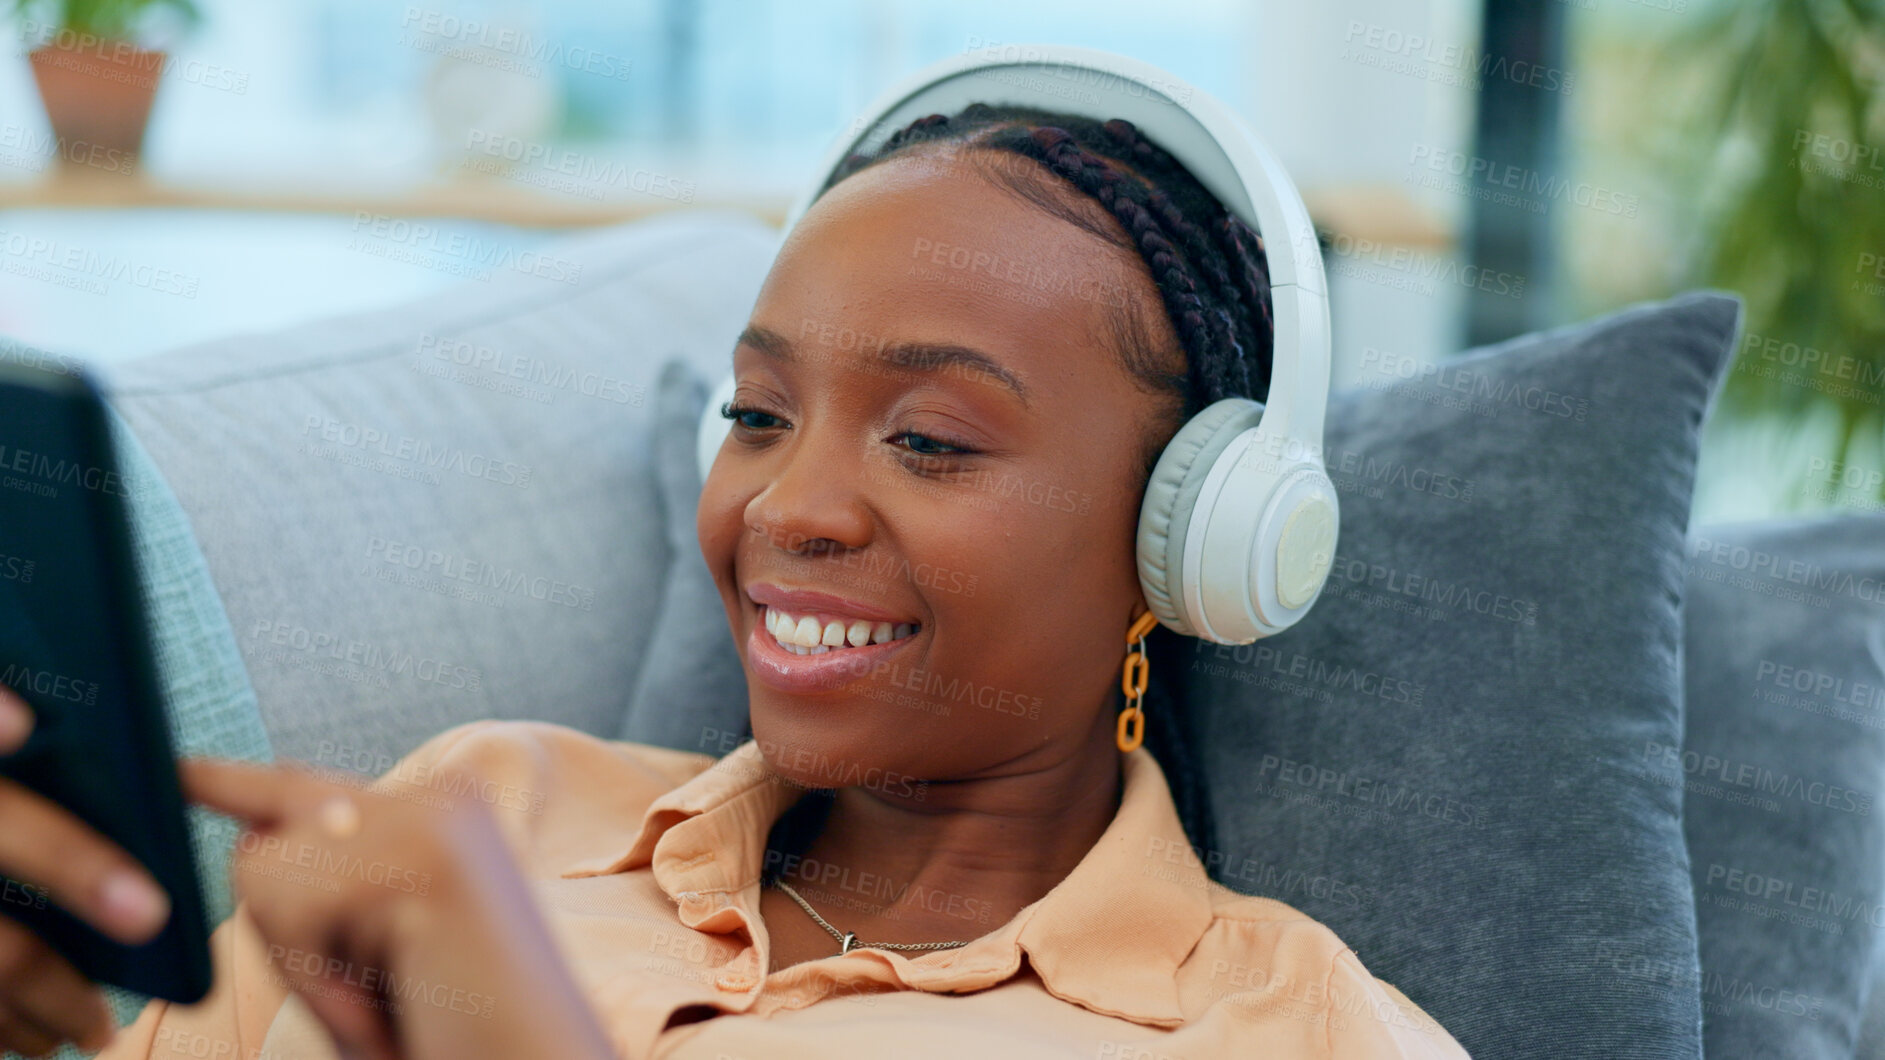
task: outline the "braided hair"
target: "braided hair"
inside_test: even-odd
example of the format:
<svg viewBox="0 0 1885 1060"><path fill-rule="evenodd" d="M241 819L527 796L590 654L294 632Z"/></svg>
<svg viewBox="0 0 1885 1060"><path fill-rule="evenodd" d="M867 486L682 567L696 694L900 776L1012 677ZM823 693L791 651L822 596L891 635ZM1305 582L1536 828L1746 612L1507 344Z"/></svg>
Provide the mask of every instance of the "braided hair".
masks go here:
<svg viewBox="0 0 1885 1060"><path fill-rule="evenodd" d="M1099 121L1038 108L972 103L954 115L930 114L893 133L875 152L848 155L819 190L818 195L865 168L918 151L949 151L999 187L1117 246L1141 263L1181 344L1181 351L1158 350L1146 323L1130 310L1106 303L1117 356L1142 388L1167 397L1168 430L1154 433L1142 454L1143 476L1149 478L1170 435L1200 410L1228 396L1265 400L1271 374L1274 332L1269 274L1261 237L1198 182L1182 164L1123 119ZM1147 747L1162 765L1190 843L1202 852L1215 849L1211 813L1195 750L1200 741L1191 721L1177 706L1197 641L1158 625L1146 636L1151 675L1146 694ZM1069 188L1100 204L1111 220L1097 219L1090 205L1070 199ZM1185 365L1182 375L1165 370L1180 353ZM1032 164L1002 164L1018 155Z"/></svg>

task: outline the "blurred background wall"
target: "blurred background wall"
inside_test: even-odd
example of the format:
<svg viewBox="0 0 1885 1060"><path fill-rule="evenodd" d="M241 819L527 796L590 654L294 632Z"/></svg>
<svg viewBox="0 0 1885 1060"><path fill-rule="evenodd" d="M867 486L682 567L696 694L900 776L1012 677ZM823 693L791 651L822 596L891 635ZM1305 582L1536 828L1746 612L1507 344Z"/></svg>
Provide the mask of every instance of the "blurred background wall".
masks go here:
<svg viewBox="0 0 1885 1060"><path fill-rule="evenodd" d="M542 0L532 3L465 0L0 0L11 17L12 58L0 60L0 336L97 361L394 302L463 279L480 265L452 247L530 248L569 231L675 209L736 208L778 223L836 134L883 88L921 65L954 53L1049 41L1117 51L1165 67L1239 110L1291 167L1324 236L1334 306L1335 386L1389 385L1413 372L1438 372L1460 350L1706 284L1740 292L1749 302L1740 355L1704 440L1694 522L1885 503L1885 13L1857 0L1246 0L1170 0L1154 9L1121 0ZM81 125L98 105L60 103L74 78L113 81L152 98L141 145L111 147L116 130Z"/></svg>

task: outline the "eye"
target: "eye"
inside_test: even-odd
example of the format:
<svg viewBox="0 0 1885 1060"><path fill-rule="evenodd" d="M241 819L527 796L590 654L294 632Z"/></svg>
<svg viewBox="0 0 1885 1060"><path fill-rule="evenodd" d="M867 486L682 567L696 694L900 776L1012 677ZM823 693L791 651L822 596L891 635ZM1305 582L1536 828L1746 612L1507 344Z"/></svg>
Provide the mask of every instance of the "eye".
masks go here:
<svg viewBox="0 0 1885 1060"><path fill-rule="evenodd" d="M912 440L908 450L916 455L929 457L962 456L973 454L976 450L960 444L949 442L913 432L906 431L892 437L893 443L903 439Z"/></svg>
<svg viewBox="0 0 1885 1060"><path fill-rule="evenodd" d="M720 415L750 430L765 430L776 425L776 423L749 423L744 417L758 417L779 422L777 417L752 407L735 405L730 401L722 404L719 410Z"/></svg>

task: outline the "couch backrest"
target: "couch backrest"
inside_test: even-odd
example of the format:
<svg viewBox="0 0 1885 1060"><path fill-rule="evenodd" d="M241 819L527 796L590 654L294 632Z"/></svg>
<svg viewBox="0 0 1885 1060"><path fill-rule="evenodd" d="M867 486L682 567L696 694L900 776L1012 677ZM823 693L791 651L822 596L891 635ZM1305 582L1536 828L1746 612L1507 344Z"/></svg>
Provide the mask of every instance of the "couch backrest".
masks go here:
<svg viewBox="0 0 1885 1060"><path fill-rule="evenodd" d="M552 720L604 736L615 736L646 656L671 558L650 454L653 396L662 364L675 358L704 374L724 371L777 243L775 230L741 213L676 214L558 242L555 257L568 265L541 276L504 270L410 305L259 335L241 335L122 364L108 372L114 402L184 506L220 593L276 754L377 774L424 739L460 722L493 716Z"/></svg>

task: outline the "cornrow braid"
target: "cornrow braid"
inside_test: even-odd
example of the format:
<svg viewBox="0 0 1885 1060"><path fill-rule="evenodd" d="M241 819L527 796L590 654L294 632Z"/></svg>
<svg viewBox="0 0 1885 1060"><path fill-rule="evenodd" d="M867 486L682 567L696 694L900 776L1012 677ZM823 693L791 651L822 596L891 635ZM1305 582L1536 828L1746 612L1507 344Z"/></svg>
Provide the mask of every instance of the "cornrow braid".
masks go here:
<svg viewBox="0 0 1885 1060"><path fill-rule="evenodd" d="M1272 365L1274 328L1269 274L1262 237L1218 200L1171 154L1143 136L1131 122L1117 118L1103 122L1037 108L972 103L954 115L928 114L895 131L875 152L849 154L819 190L819 195L855 173L893 158L923 150L959 150L977 172L1016 195L1134 254L1144 263L1182 348L1184 375L1164 371L1170 357L1155 347L1143 320L1115 306L1112 326L1122 363L1144 387L1175 398L1177 425L1226 396L1266 400ZM1150 674L1146 745L1162 765L1191 844L1202 852L1215 849L1210 804L1201 779L1192 720L1179 704L1188 674L1187 657L1199 643L1159 625L1147 636ZM1049 175L1102 206L1118 226L1100 225L1050 189ZM1165 439L1144 453L1144 472L1149 478ZM1000 166L989 159L1016 156L1033 160L1034 166Z"/></svg>
<svg viewBox="0 0 1885 1060"><path fill-rule="evenodd" d="M1142 322L1121 318L1115 325L1127 369L1150 388L1169 392L1180 400L1178 423L1224 397L1266 398L1274 347L1269 273L1260 236L1212 195L1169 153L1141 135L1131 122L1117 118L1104 122L1034 108L973 103L955 115L929 114L894 132L875 152L847 156L820 190L820 194L860 170L920 149L945 145L968 150L983 175L1032 202L1134 253L1144 262L1180 342L1187 370L1183 379L1159 371L1160 351L1152 350ZM1106 208L1120 228L1100 228L1043 189L1040 175L1049 173ZM988 164L981 157L991 152L1026 157L1039 164L1029 169Z"/></svg>

